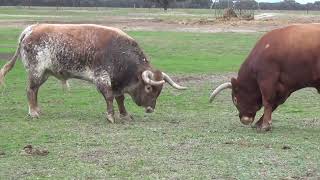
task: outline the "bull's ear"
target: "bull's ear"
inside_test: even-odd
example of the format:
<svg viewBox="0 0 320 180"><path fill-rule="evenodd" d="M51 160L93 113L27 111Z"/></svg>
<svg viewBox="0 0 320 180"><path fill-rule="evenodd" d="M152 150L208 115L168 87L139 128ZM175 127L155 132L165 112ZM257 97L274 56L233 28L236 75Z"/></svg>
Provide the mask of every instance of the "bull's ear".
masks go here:
<svg viewBox="0 0 320 180"><path fill-rule="evenodd" d="M236 85L237 83L237 79L232 77L231 80L232 85Z"/></svg>
<svg viewBox="0 0 320 180"><path fill-rule="evenodd" d="M238 88L238 83L237 79L232 77L231 80L232 88L235 92Z"/></svg>

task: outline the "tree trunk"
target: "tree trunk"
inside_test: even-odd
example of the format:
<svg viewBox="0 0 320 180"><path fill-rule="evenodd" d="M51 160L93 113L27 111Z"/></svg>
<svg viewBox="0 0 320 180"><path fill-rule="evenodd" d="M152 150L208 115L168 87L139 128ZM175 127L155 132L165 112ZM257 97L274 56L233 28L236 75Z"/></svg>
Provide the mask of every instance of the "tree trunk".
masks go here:
<svg viewBox="0 0 320 180"><path fill-rule="evenodd" d="M169 4L169 0L163 0L163 7L165 11L167 11Z"/></svg>

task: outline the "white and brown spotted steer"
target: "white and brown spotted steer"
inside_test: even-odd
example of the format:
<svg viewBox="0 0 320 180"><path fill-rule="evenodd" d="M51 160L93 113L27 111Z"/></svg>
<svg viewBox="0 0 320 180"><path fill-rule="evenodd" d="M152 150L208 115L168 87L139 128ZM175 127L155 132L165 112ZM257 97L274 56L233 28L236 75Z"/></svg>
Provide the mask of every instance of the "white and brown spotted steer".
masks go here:
<svg viewBox="0 0 320 180"><path fill-rule="evenodd" d="M19 40L19 44L14 56L0 71L0 81L2 81L7 72L11 70L20 54L23 63L28 73L28 79L27 94L29 105L29 115L32 117L39 117L40 110L37 101L37 95L39 87L52 75L64 82L70 78L75 78L85 80L93 83L105 98L107 105L107 118L110 122L114 123L114 117L113 100L116 99L121 116L131 119L126 110L124 104L124 93L128 93L137 105L145 107L146 112L153 112L156 104L156 100L160 93L165 82L167 82L173 87L177 89L187 89L178 85L166 74L158 70L152 68L147 58L135 40L119 29L97 25L81 24L83 25L67 24L37 24L27 27L21 34Z"/></svg>

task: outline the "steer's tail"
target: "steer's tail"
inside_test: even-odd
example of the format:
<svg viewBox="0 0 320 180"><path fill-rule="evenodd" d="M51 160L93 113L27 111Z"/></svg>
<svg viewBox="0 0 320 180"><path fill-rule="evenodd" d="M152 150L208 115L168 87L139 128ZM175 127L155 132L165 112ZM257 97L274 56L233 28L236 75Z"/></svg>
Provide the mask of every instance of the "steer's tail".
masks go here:
<svg viewBox="0 0 320 180"><path fill-rule="evenodd" d="M21 46L21 42L23 39L25 35L23 32L20 37L18 42L18 46L14 55L1 69L0 72L0 85L2 85L3 84L5 75L13 68L20 53Z"/></svg>

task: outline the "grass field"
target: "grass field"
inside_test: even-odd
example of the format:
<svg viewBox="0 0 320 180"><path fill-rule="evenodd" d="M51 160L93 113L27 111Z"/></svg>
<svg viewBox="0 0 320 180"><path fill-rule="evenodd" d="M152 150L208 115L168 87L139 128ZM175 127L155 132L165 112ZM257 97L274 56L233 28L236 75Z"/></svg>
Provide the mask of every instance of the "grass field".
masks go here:
<svg viewBox="0 0 320 180"><path fill-rule="evenodd" d="M129 8L106 8L102 7L96 8L80 8L64 7L59 9L48 7L47 8L41 7L30 7L32 8L22 7L17 8L15 7L0 7L0 20L6 20L4 19L12 20L43 21L49 21L47 20L56 21L70 21L74 22L81 21L96 21L103 20L103 18L114 17L139 18L152 18L162 20L196 19L207 18L214 18L214 10L206 9L174 9L176 10L169 9L168 12L164 12L163 9L159 9Z"/></svg>
<svg viewBox="0 0 320 180"><path fill-rule="evenodd" d="M274 114L273 132L259 134L253 129L240 123L236 109L231 102L230 91L226 91L219 95L214 103L208 104L209 91L220 83L224 82L234 75L242 62L261 34L255 33L246 34L240 33L196 33L131 31L127 32L136 39L150 58L154 66L172 75L184 85L190 88L185 91L178 91L166 86L157 102L156 112L152 114L145 114L143 109L136 106L128 96L126 100L127 110L135 117L133 122L110 124L105 119L105 102L93 85L77 80L71 80L71 91L64 93L59 82L52 77L40 90L39 99L43 114L39 119L30 119L27 115L27 103L25 90L26 74L20 60L6 78L6 85L0 90L0 155L0 179L44 179L48 178L59 179L108 179L112 177L119 179L250 179L316 179L320 177L320 143L319 139L320 125L319 113L320 97L315 89L306 89L296 92ZM0 58L15 51L16 41L21 29L2 27L0 31ZM26 144L31 144L35 147L48 149L48 156L26 156L20 153ZM0 61L2 66L5 61Z"/></svg>

